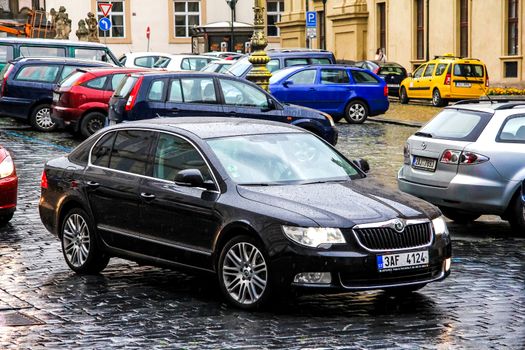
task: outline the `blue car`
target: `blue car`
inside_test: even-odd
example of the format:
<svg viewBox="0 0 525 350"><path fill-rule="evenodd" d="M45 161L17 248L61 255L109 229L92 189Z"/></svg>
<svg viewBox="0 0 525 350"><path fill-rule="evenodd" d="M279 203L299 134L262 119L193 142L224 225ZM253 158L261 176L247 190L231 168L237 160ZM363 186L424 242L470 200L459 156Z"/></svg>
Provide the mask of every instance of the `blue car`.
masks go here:
<svg viewBox="0 0 525 350"><path fill-rule="evenodd" d="M373 116L385 113L389 109L388 88L384 80L370 71L354 67L339 65L315 65L313 66L303 66L291 67L275 72L270 81L269 91L280 101L317 109L331 115L336 122L344 117L348 123L356 124L363 123L368 116Z"/></svg>

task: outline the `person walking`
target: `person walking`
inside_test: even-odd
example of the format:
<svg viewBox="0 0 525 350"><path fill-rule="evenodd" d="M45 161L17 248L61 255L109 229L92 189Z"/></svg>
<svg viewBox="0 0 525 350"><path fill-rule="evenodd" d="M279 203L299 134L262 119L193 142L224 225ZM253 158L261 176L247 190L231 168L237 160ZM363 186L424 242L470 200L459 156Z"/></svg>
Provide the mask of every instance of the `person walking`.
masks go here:
<svg viewBox="0 0 525 350"><path fill-rule="evenodd" d="M378 48L376 51L375 60L381 62L386 62L386 56L381 48Z"/></svg>

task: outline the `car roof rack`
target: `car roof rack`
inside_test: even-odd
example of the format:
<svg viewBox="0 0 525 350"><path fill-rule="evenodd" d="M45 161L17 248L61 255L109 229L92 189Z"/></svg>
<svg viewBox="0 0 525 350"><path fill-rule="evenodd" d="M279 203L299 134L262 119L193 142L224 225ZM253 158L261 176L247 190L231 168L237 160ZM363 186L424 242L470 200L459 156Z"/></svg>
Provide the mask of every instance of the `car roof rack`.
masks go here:
<svg viewBox="0 0 525 350"><path fill-rule="evenodd" d="M493 110L500 110L511 109L515 107L521 106L525 106L525 100L500 99L493 100L487 99L467 99L465 100L461 100L453 104L453 106L458 105L472 104L477 103L477 104L482 103L498 104Z"/></svg>
<svg viewBox="0 0 525 350"><path fill-rule="evenodd" d="M496 107L495 110L502 110L511 109L515 107L521 106L525 106L525 101L519 101L513 100L515 101L510 100L512 101L505 101L507 102L503 104Z"/></svg>
<svg viewBox="0 0 525 350"><path fill-rule="evenodd" d="M461 100L454 103L453 105L459 105L475 103L488 102L490 102L490 100L470 99L464 99L466 100Z"/></svg>

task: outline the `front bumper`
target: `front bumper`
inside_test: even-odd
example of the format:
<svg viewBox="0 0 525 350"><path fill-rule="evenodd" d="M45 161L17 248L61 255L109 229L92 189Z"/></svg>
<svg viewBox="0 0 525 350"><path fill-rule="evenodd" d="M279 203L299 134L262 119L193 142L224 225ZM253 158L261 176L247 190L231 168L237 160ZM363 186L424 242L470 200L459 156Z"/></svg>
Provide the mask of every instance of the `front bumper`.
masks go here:
<svg viewBox="0 0 525 350"><path fill-rule="evenodd" d="M15 176L11 176L6 178L0 179L0 215L4 215L9 214L15 211L17 200L18 178Z"/></svg>

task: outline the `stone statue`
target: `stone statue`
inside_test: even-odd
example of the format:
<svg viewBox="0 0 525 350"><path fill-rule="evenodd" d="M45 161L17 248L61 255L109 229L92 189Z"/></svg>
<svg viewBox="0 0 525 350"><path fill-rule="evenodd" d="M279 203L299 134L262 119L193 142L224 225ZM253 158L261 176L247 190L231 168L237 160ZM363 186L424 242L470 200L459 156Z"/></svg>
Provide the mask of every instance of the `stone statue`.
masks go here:
<svg viewBox="0 0 525 350"><path fill-rule="evenodd" d="M76 36L77 36L79 41L88 41L89 33L89 31L86 25L86 23L84 19L81 19L78 23L78 29L76 32Z"/></svg>
<svg viewBox="0 0 525 350"><path fill-rule="evenodd" d="M87 25L88 33L88 41L91 42L100 42L98 32L98 22L95 16L92 12L88 12L87 16L88 16L85 21Z"/></svg>
<svg viewBox="0 0 525 350"><path fill-rule="evenodd" d="M56 13L53 19L55 26L56 34L55 39L69 39L69 35L71 31L71 20L68 15L64 6L60 6L58 13L52 9L51 14Z"/></svg>

